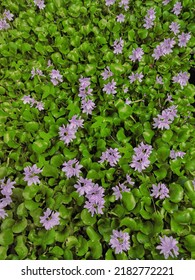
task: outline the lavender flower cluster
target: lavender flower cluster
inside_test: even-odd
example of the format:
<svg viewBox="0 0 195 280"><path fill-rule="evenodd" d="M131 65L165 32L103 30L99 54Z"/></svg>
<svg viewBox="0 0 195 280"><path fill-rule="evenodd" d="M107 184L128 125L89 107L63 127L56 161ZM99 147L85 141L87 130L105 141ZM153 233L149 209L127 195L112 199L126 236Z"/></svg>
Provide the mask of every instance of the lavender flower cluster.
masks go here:
<svg viewBox="0 0 195 280"><path fill-rule="evenodd" d="M100 186L96 183L96 184L93 183L91 179L85 179L81 177L80 177L77 182L74 186L77 190L80 196L85 196L86 200L87 199L85 203L84 208L88 209L92 216L94 216L94 214L103 214L103 210L105 202L104 197L104 188Z"/></svg>
<svg viewBox="0 0 195 280"><path fill-rule="evenodd" d="M45 5L44 0L34 0L34 4L41 10L45 8Z"/></svg>
<svg viewBox="0 0 195 280"><path fill-rule="evenodd" d="M119 153L117 148L113 149L114 148L109 148L104 152L103 152L101 157L99 161L99 163L103 163L105 161L109 163L111 167L112 166L115 166L118 162L121 157L120 153Z"/></svg>
<svg viewBox="0 0 195 280"><path fill-rule="evenodd" d="M154 25L154 21L156 17L155 14L155 10L152 8L150 8L147 12L147 13L144 19L145 22L143 26L147 29L149 29L153 27Z"/></svg>
<svg viewBox="0 0 195 280"><path fill-rule="evenodd" d="M10 28L10 26L9 22L13 20L14 15L8 10L5 10L3 14L3 18L1 19L0 20L0 30L6 30Z"/></svg>
<svg viewBox="0 0 195 280"><path fill-rule="evenodd" d="M68 146L70 142L72 142L75 138L76 140L76 133L81 126L82 129L84 120L79 117L76 115L74 115L69 121L69 125L68 123L65 127L64 123L60 128L59 126L59 132L60 140L61 140Z"/></svg>
<svg viewBox="0 0 195 280"><path fill-rule="evenodd" d="M105 92L107 92L105 93L109 95L112 94L113 96L117 93L116 88L116 83L113 78L112 81L107 83L107 84L104 85L103 90ZM106 67L101 75L103 78L103 80L106 80L113 76L113 74L109 67Z"/></svg>
<svg viewBox="0 0 195 280"><path fill-rule="evenodd" d="M1 198L0 199L0 218L4 219L8 215L5 210L5 207L9 206L11 204L12 200L11 196L12 194L12 189L16 187L13 186L17 183L14 181L12 182L9 178L6 183L4 177L1 181L0 179L0 190L1 196L5 196Z"/></svg>
<svg viewBox="0 0 195 280"><path fill-rule="evenodd" d="M173 159L177 159L179 156L179 158L183 158L186 153L181 151L176 151L172 149L170 152L170 158Z"/></svg>
<svg viewBox="0 0 195 280"><path fill-rule="evenodd" d="M133 168L137 171L140 172L145 169L150 165L149 157L152 152L152 146L150 145L145 144L142 142L137 146L139 147L134 148L134 152L135 152L132 158L132 161L130 165Z"/></svg>
<svg viewBox="0 0 195 280"><path fill-rule="evenodd" d="M174 119L177 115L177 106L174 106L174 105L164 110L163 109L162 113L157 115L157 118L152 119L154 120L153 126L154 128L158 128L162 130L164 129L168 129L170 128L170 124L174 121Z"/></svg>
<svg viewBox="0 0 195 280"><path fill-rule="evenodd" d="M73 159L71 160L67 161L69 162L64 162L63 165L62 171L65 172L66 175L68 179L74 176L79 177L80 171L80 170L83 166L79 164L78 160L77 159Z"/></svg>
<svg viewBox="0 0 195 280"><path fill-rule="evenodd" d="M160 183L156 186L154 183L152 186L152 191L151 196L156 198L163 199L167 197L169 197L169 190L165 184L161 183Z"/></svg>
<svg viewBox="0 0 195 280"><path fill-rule="evenodd" d="M94 102L88 97L93 95L91 94L93 90L90 87L91 81L90 83L90 78L85 78L81 77L79 80L80 83L79 88L79 93L78 95L81 99L81 104L82 112L87 114L92 114L92 112L94 109L96 107Z"/></svg>
<svg viewBox="0 0 195 280"><path fill-rule="evenodd" d="M36 108L40 111L44 110L44 105L42 101L37 101L33 98L29 96L31 95L25 96L27 95L23 96L21 100L22 100L24 104L30 104L31 108L34 104Z"/></svg>

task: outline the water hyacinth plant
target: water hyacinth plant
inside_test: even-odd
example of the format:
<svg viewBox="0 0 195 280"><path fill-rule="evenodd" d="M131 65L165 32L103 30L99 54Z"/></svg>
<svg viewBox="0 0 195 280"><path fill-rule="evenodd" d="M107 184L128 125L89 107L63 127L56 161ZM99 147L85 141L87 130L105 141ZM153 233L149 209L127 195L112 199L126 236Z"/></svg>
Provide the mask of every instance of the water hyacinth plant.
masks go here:
<svg viewBox="0 0 195 280"><path fill-rule="evenodd" d="M0 259L5 260L25 259L40 260L132 260L195 259L195 134L194 130L195 120L194 59L195 35L193 0L156 0L152 1L110 0L95 1L89 0L22 0L18 1L2 0L0 6L0 81Z"/></svg>

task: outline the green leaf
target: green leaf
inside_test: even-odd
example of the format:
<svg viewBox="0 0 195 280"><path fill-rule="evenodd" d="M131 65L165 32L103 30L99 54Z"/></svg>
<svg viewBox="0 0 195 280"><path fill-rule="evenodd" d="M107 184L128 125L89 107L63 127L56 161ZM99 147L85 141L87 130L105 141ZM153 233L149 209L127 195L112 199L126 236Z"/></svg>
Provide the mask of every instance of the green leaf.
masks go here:
<svg viewBox="0 0 195 280"><path fill-rule="evenodd" d="M118 110L119 115L120 119L125 120L131 116L132 112L132 108L129 106L125 104L124 105L119 107Z"/></svg>
<svg viewBox="0 0 195 280"><path fill-rule="evenodd" d="M135 32L132 28L129 32L128 30L128 41L134 41L135 33Z"/></svg>
<svg viewBox="0 0 195 280"><path fill-rule="evenodd" d="M113 214L120 218L124 216L125 212L124 206L123 208L122 206L117 204L111 212Z"/></svg>
<svg viewBox="0 0 195 280"><path fill-rule="evenodd" d="M161 233L163 229L164 224L163 221L163 216L159 213L153 213L152 215L152 219L154 223L153 224L153 229L154 233Z"/></svg>
<svg viewBox="0 0 195 280"><path fill-rule="evenodd" d="M42 244L45 245L50 245L54 243L55 241L55 229L51 229L47 231L44 230L43 233L44 233L42 239Z"/></svg>
<svg viewBox="0 0 195 280"><path fill-rule="evenodd" d="M191 216L189 211L187 209L183 211L178 211L174 213L173 212L173 217L175 221L179 224L190 224L191 220Z"/></svg>
<svg viewBox="0 0 195 280"><path fill-rule="evenodd" d="M26 209L30 210L31 211L32 211L38 208L39 207L39 203L37 202L32 201L34 200L25 200L24 204Z"/></svg>
<svg viewBox="0 0 195 280"><path fill-rule="evenodd" d="M8 247L0 246L0 260L6 260Z"/></svg>
<svg viewBox="0 0 195 280"><path fill-rule="evenodd" d="M86 228L86 232L91 241L96 241L100 239L101 237L94 229L93 227L89 226Z"/></svg>
<svg viewBox="0 0 195 280"><path fill-rule="evenodd" d="M16 252L20 259L20 260L25 259L25 258L28 254L28 249L26 245L25 244L25 240L24 236L20 236L22 235L18 236L17 236L16 240L16 244L15 248L14 248Z"/></svg>
<svg viewBox="0 0 195 280"><path fill-rule="evenodd" d="M147 143L151 144L151 141L154 135L155 134L153 130L149 129L145 130L144 129L143 136L144 138Z"/></svg>
<svg viewBox="0 0 195 280"><path fill-rule="evenodd" d="M123 192L122 195L122 200L125 207L128 211L130 211L134 209L136 205L136 202L134 197L132 193L130 192Z"/></svg>
<svg viewBox="0 0 195 280"><path fill-rule="evenodd" d="M165 178L167 174L167 169L163 167L160 167L160 169L156 171L154 171L154 173L158 180L159 181Z"/></svg>
<svg viewBox="0 0 195 280"><path fill-rule="evenodd" d="M82 256L86 254L88 250L88 243L86 239L81 236L79 236L78 241L79 239L79 244L77 248L77 256Z"/></svg>
<svg viewBox="0 0 195 280"><path fill-rule="evenodd" d="M46 177L51 177L58 178L59 174L59 172L57 168L49 164L45 164L44 169L43 167L42 175Z"/></svg>
<svg viewBox="0 0 195 280"><path fill-rule="evenodd" d="M94 216L92 217L90 213L89 213L87 209L83 209L81 213L81 219L85 225L94 225L96 222L96 216Z"/></svg>
<svg viewBox="0 0 195 280"><path fill-rule="evenodd" d="M39 139L41 140L36 140L32 145L32 147L33 151L37 153L38 154L40 154L44 152L48 147L49 146L49 142L45 140L43 140Z"/></svg>
<svg viewBox="0 0 195 280"><path fill-rule="evenodd" d="M139 29L138 32L139 37L142 39L143 39L147 38L148 34L148 30L146 29Z"/></svg>
<svg viewBox="0 0 195 280"><path fill-rule="evenodd" d="M0 234L0 245L7 246L13 243L14 238L13 233L10 229L11 228L3 230Z"/></svg>
<svg viewBox="0 0 195 280"><path fill-rule="evenodd" d="M64 160L64 158L62 154L57 154L59 155L55 155L51 158L51 162L50 160L52 166L59 167L63 164Z"/></svg>
<svg viewBox="0 0 195 280"><path fill-rule="evenodd" d="M96 240L97 241L93 241L91 239L88 243L88 244L91 249L91 251L92 259L96 259L95 260L100 258L102 255L102 246L100 242Z"/></svg>
<svg viewBox="0 0 195 280"><path fill-rule="evenodd" d="M132 218L128 217L126 217L122 219L120 223L120 228L121 226L125 226L127 227L133 231L137 230L137 225L136 221Z"/></svg>
<svg viewBox="0 0 195 280"><path fill-rule="evenodd" d="M174 202L175 203L179 203L183 198L183 193L184 193L183 189L179 184L173 183L171 185L170 183L169 189L170 201Z"/></svg>
<svg viewBox="0 0 195 280"><path fill-rule="evenodd" d="M188 234L190 235L184 237L184 245L188 251L193 252L195 251L195 235L191 234Z"/></svg>
<svg viewBox="0 0 195 280"><path fill-rule="evenodd" d="M105 255L105 260L114 260L115 259L112 253L113 252L112 249L108 249L108 250Z"/></svg>
<svg viewBox="0 0 195 280"><path fill-rule="evenodd" d="M86 64L85 67L85 72L87 76L92 76L96 73L97 65L95 64Z"/></svg>
<svg viewBox="0 0 195 280"><path fill-rule="evenodd" d="M28 122L27 124L26 122L24 126L26 131L30 132L34 132L38 130L39 130L39 124L36 122Z"/></svg>
<svg viewBox="0 0 195 280"><path fill-rule="evenodd" d="M2 178L6 177L7 173L7 168L3 166L1 167L0 168L0 179L4 179Z"/></svg>
<svg viewBox="0 0 195 280"><path fill-rule="evenodd" d="M160 147L157 151L157 157L159 162L165 161L169 156L170 154L170 148L169 146L164 144L164 145Z"/></svg>
<svg viewBox="0 0 195 280"><path fill-rule="evenodd" d="M13 225L12 229L13 233L20 233L24 231L27 226L27 221L24 217L22 220L18 221Z"/></svg>
<svg viewBox="0 0 195 280"><path fill-rule="evenodd" d="M36 195L40 188L38 185L32 185L30 186L26 186L23 192L23 194L22 194L26 201L27 200L31 200Z"/></svg>
<svg viewBox="0 0 195 280"><path fill-rule="evenodd" d="M70 249L77 246L79 242L77 238L74 236L69 236L66 241L66 246L69 250Z"/></svg>
<svg viewBox="0 0 195 280"><path fill-rule="evenodd" d="M63 249L58 246L54 246L51 250L50 253L53 255L58 256L62 256L64 252Z"/></svg>

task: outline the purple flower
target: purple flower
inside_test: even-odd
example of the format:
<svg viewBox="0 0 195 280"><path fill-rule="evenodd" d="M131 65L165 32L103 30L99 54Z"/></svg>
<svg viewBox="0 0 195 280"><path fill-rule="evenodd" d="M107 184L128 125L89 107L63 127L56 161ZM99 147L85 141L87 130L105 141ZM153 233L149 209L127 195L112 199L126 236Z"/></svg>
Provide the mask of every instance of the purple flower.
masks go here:
<svg viewBox="0 0 195 280"><path fill-rule="evenodd" d="M101 157L99 163L103 163L105 161L110 162L108 163L112 166L115 166L118 162L121 157L121 155L119 153L117 148L113 149L112 148L108 148L105 152L103 152Z"/></svg>
<svg viewBox="0 0 195 280"><path fill-rule="evenodd" d="M163 253L166 260L169 256L169 254L172 258L173 257L175 256L176 258L179 254L178 250L179 250L178 246L177 245L178 241L176 240L171 236L170 237L164 236L165 237L160 237L161 244L156 247L157 249L161 250L160 252L162 255Z"/></svg>
<svg viewBox="0 0 195 280"><path fill-rule="evenodd" d="M55 226L60 224L59 217L59 212L55 212L48 208L47 209L44 213L44 215L40 217L40 221L43 226L44 226L46 230L49 230Z"/></svg>
<svg viewBox="0 0 195 280"><path fill-rule="evenodd" d="M12 183L10 179L8 179L6 184L5 181L4 183L5 179L2 180L0 180L0 186L1 194L5 196L6 197L8 197L12 195L12 189L16 187L13 186L17 183L14 181Z"/></svg>
<svg viewBox="0 0 195 280"><path fill-rule="evenodd" d="M0 193L5 197L1 198L0 199L0 218L4 219L8 215L5 210L4 208L9 205L10 205L12 201L11 197L12 193L12 189L13 189L16 187L14 186L16 182L14 181L12 182L9 178L6 183L4 178L0 180Z"/></svg>
<svg viewBox="0 0 195 280"><path fill-rule="evenodd" d="M142 82L142 78L145 76L141 73L143 72L139 73L133 73L129 76L130 82L131 83L135 82L136 81Z"/></svg>
<svg viewBox="0 0 195 280"><path fill-rule="evenodd" d="M147 13L144 19L145 22L143 26L147 29L148 29L154 26L154 21L156 17L155 14L155 10L152 8L150 8L147 12Z"/></svg>
<svg viewBox="0 0 195 280"><path fill-rule="evenodd" d="M86 101L85 99L83 100L82 100L81 104L82 112L88 114L86 115L91 114L92 114L93 109L96 107L95 103L91 100Z"/></svg>
<svg viewBox="0 0 195 280"><path fill-rule="evenodd" d="M114 4L116 0L104 0L106 1L105 5L108 6L110 6Z"/></svg>
<svg viewBox="0 0 195 280"><path fill-rule="evenodd" d="M57 85L59 82L63 82L62 76L59 71L60 70L57 70L53 69L50 74L51 78L51 83L52 81L53 85Z"/></svg>
<svg viewBox="0 0 195 280"><path fill-rule="evenodd" d="M178 32L179 34L179 30L180 26L177 22L172 22L169 27L170 29L174 34L175 36Z"/></svg>
<svg viewBox="0 0 195 280"><path fill-rule="evenodd" d="M36 102L35 99L30 97L30 95L26 96L22 96L24 97L20 100L22 100L24 104L28 104L32 105Z"/></svg>
<svg viewBox="0 0 195 280"><path fill-rule="evenodd" d="M128 57L132 60L131 61L135 62L136 60L140 61L141 60L144 53L142 49L143 48L135 48L137 49L133 49L132 55Z"/></svg>
<svg viewBox="0 0 195 280"><path fill-rule="evenodd" d="M123 92L126 93L128 92L128 87L124 86L123 86Z"/></svg>
<svg viewBox="0 0 195 280"><path fill-rule="evenodd" d="M92 216L96 213L97 214L103 214L103 210L105 202L104 198L104 189L100 186L97 184L93 184L93 187L91 187L87 190L86 195L87 200L84 206L84 208L88 209Z"/></svg>
<svg viewBox="0 0 195 280"><path fill-rule="evenodd" d="M119 7L122 7L123 6L126 12L129 7L129 0L121 0L119 4Z"/></svg>
<svg viewBox="0 0 195 280"><path fill-rule="evenodd" d="M167 197L169 197L169 190L166 186L165 184L161 183L160 182L157 186L153 184L152 187L152 191L151 196L156 198L163 199Z"/></svg>
<svg viewBox="0 0 195 280"><path fill-rule="evenodd" d="M40 101L41 102L36 101L36 108L40 111L44 110L44 106L42 102Z"/></svg>
<svg viewBox="0 0 195 280"><path fill-rule="evenodd" d="M171 95L167 94L167 99L164 101L173 102L172 97Z"/></svg>
<svg viewBox="0 0 195 280"><path fill-rule="evenodd" d="M42 170L37 167L35 163L32 167L28 166L24 168L24 172L25 178L24 176L24 181L26 181L28 186L31 186L32 184L36 184L35 185L40 183L39 177L34 174L38 174L42 172Z"/></svg>
<svg viewBox="0 0 195 280"><path fill-rule="evenodd" d="M1 19L0 22L0 30L6 30L10 27L9 23L6 23L8 22L4 19Z"/></svg>
<svg viewBox="0 0 195 280"><path fill-rule="evenodd" d="M156 79L156 83L159 84L163 85L164 84L162 78L163 77L158 77L157 75Z"/></svg>
<svg viewBox="0 0 195 280"><path fill-rule="evenodd" d="M176 2L174 5L173 9L172 10L173 13L178 16L180 13L182 9L182 7L181 2Z"/></svg>
<svg viewBox="0 0 195 280"><path fill-rule="evenodd" d="M34 4L40 9L44 9L45 6L44 1L45 0L34 0Z"/></svg>
<svg viewBox="0 0 195 280"><path fill-rule="evenodd" d="M157 60L162 56L167 55L165 54L169 54L173 51L172 49L173 47L176 43L174 39L168 38L169 39L164 39L164 41L160 43L160 44L155 47L157 48L155 48L153 53L152 56L153 57Z"/></svg>
<svg viewBox="0 0 195 280"><path fill-rule="evenodd" d="M94 215L95 214L103 214L103 210L105 202L105 200L101 197L98 198L100 199L94 199L92 195L89 200L85 202L84 208L88 209L88 210L91 214L92 218Z"/></svg>
<svg viewBox="0 0 195 280"><path fill-rule="evenodd" d="M164 0L162 3L163 5L167 5L171 0Z"/></svg>
<svg viewBox="0 0 195 280"><path fill-rule="evenodd" d="M3 14L4 19L6 19L10 21L12 21L14 16L9 10L5 10Z"/></svg>
<svg viewBox="0 0 195 280"><path fill-rule="evenodd" d="M47 67L53 66L53 63L52 65L50 58L47 63Z"/></svg>
<svg viewBox="0 0 195 280"><path fill-rule="evenodd" d="M85 179L81 177L80 176L77 182L74 186L77 190L77 192L78 192L80 196L82 196L90 192L94 185L94 184L91 179Z"/></svg>
<svg viewBox="0 0 195 280"><path fill-rule="evenodd" d="M86 87L90 86L90 78L85 78L81 77L79 80L80 84L80 88L83 89L88 88Z"/></svg>
<svg viewBox="0 0 195 280"><path fill-rule="evenodd" d="M3 208L2 209L0 204L0 206L0 218L4 219L7 215L8 217L8 215L4 209Z"/></svg>
<svg viewBox="0 0 195 280"><path fill-rule="evenodd" d="M131 177L127 174L126 175L126 179L127 183L133 186L135 183L133 182Z"/></svg>
<svg viewBox="0 0 195 280"><path fill-rule="evenodd" d="M113 78L112 81L105 85L104 86L103 91L107 92L105 93L108 94L113 94L113 95L117 93L116 88L116 83Z"/></svg>
<svg viewBox="0 0 195 280"><path fill-rule="evenodd" d="M125 104L129 105L133 102L132 101L128 99L130 98L126 98L125 103Z"/></svg>
<svg viewBox="0 0 195 280"><path fill-rule="evenodd" d="M68 144L74 140L72 139L76 139L76 129L71 126L71 124L67 125L65 128L65 125L63 125L60 127L59 128L59 132L60 140L65 141L63 142L67 145L70 145Z"/></svg>
<svg viewBox="0 0 195 280"><path fill-rule="evenodd" d="M72 159L74 160L69 160L68 162L64 162L63 165L62 171L65 172L66 175L68 179L74 176L79 177L80 172L81 172L80 170L83 166L79 164L78 160L76 159Z"/></svg>
<svg viewBox="0 0 195 280"><path fill-rule="evenodd" d="M112 76L113 76L113 74L109 67L107 67L103 70L105 71L100 75L104 78L102 79L105 80Z"/></svg>
<svg viewBox="0 0 195 280"><path fill-rule="evenodd" d="M162 111L161 115L159 114L158 113L157 118L153 118L154 121L153 126L154 128L158 128L162 130L164 129L168 129L170 128L170 124L172 123L174 119L177 115L177 111L176 106L172 106Z"/></svg>
<svg viewBox="0 0 195 280"><path fill-rule="evenodd" d="M113 192L113 194L116 198L116 200L121 199L122 199L122 193L125 192L130 192L130 188L129 190L124 184L118 183L120 184L112 188Z"/></svg>
<svg viewBox="0 0 195 280"><path fill-rule="evenodd" d="M124 39L123 41L121 37L118 41L118 39L114 41L113 48L114 46L114 53L117 54L121 54L123 49L124 43Z"/></svg>
<svg viewBox="0 0 195 280"><path fill-rule="evenodd" d="M179 41L178 45L181 47L185 47L190 39L191 37L190 33L186 33L182 32L182 34L178 36Z"/></svg>
<svg viewBox="0 0 195 280"><path fill-rule="evenodd" d="M129 240L130 238L128 233L116 230L113 230L112 233L111 238L109 244L111 245L112 249L114 249L116 254L122 253L124 251L128 251L130 247L130 243Z"/></svg>
<svg viewBox="0 0 195 280"><path fill-rule="evenodd" d="M189 78L189 76L187 72L179 72L179 74L178 74L172 78L174 84L175 83L179 83L181 87L182 88L187 85Z"/></svg>
<svg viewBox="0 0 195 280"><path fill-rule="evenodd" d="M125 16L123 14L119 14L117 17L117 22L121 22L120 23L125 21Z"/></svg>
<svg viewBox="0 0 195 280"><path fill-rule="evenodd" d="M76 129L77 130L80 126L82 129L83 125L84 120L82 119L80 119L82 118L77 116L79 115L74 115L69 121L70 125L73 129Z"/></svg>
<svg viewBox="0 0 195 280"><path fill-rule="evenodd" d="M84 100L88 97L92 95L91 92L94 91L90 88L81 88L80 87L78 96L81 97L82 100Z"/></svg>
<svg viewBox="0 0 195 280"><path fill-rule="evenodd" d="M132 162L131 162L130 166L139 172L140 172L145 169L150 165L149 157L152 151L152 146L150 145L145 144L142 142L137 146L139 147L134 148L134 152L135 152L132 158Z"/></svg>
<svg viewBox="0 0 195 280"><path fill-rule="evenodd" d="M31 71L31 78L34 78L35 75L42 76L44 76L43 72L41 72L43 71L39 69L35 69L34 66Z"/></svg>
<svg viewBox="0 0 195 280"><path fill-rule="evenodd" d="M183 158L186 153L181 151L177 151L176 153L176 151L172 149L170 152L170 158L173 159L177 159L179 156L179 158Z"/></svg>

